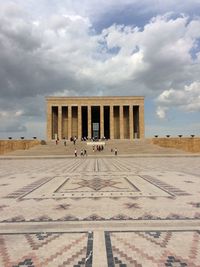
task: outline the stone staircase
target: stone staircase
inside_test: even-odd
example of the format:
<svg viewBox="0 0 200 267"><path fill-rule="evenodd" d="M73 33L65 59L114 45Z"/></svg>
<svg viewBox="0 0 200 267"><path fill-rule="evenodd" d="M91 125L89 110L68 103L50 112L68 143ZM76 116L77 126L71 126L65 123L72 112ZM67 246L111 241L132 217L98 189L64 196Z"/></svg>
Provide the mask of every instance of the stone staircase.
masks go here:
<svg viewBox="0 0 200 267"><path fill-rule="evenodd" d="M96 150L96 146L100 143L94 141L92 145L88 145L86 141L77 141L75 145L71 141L66 141L66 146L64 145L64 141L61 141L56 145L55 141L51 141L44 145L39 145L32 148L28 150L19 150L11 152L5 155L16 156L74 156L74 151L76 147L79 157L81 149L86 149L89 156L98 156L109 155L111 156L115 154L110 150L117 148L118 152L118 155L128 155L132 156L142 154L165 154L163 155L170 154L185 154L186 152L179 150L171 148L164 148L150 143L150 139L143 140L111 140L105 141L104 150L100 152ZM95 150L93 153L93 144L95 146Z"/></svg>

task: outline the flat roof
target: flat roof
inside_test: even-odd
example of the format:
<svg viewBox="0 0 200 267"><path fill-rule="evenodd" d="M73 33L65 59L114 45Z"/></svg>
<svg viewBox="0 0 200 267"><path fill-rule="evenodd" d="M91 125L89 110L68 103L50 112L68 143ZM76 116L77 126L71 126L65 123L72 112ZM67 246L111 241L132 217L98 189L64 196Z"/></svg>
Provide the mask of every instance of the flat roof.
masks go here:
<svg viewBox="0 0 200 267"><path fill-rule="evenodd" d="M46 96L46 99L49 100L56 99L54 100L59 99L57 100L62 99L134 99L132 98L137 99L141 99L141 100L145 98L144 96Z"/></svg>

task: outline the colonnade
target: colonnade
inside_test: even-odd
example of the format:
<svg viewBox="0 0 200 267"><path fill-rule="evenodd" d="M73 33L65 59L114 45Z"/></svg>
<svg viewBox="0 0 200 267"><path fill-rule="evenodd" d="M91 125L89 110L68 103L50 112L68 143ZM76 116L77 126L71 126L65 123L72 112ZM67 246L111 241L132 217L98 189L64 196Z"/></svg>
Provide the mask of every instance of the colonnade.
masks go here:
<svg viewBox="0 0 200 267"><path fill-rule="evenodd" d="M48 105L47 117L47 125L48 139L69 139L75 136L79 139L86 138L93 138L120 139L125 139L144 138L144 105L101 105L61 105Z"/></svg>

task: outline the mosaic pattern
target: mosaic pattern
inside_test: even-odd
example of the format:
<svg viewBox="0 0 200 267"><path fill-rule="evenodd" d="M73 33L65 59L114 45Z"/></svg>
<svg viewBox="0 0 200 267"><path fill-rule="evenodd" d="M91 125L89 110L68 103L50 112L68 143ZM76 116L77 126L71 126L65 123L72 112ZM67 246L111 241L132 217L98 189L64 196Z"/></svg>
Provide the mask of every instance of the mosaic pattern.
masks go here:
<svg viewBox="0 0 200 267"><path fill-rule="evenodd" d="M185 196L190 195L190 194L178 188L168 184L166 182L160 181L161 180L155 178L148 175L142 175L141 177L146 180L152 183L166 191L170 194L177 196Z"/></svg>
<svg viewBox="0 0 200 267"><path fill-rule="evenodd" d="M7 196L7 198L18 198L24 196L32 191L36 189L42 185L43 185L47 182L51 180L53 178L43 178L41 179L40 179L32 183L17 190Z"/></svg>
<svg viewBox="0 0 200 267"><path fill-rule="evenodd" d="M200 252L199 248L200 242L200 233L197 231L186 232L188 231L174 232L137 232L131 231L129 232L105 232L105 240L108 266L113 267L117 266L124 267L164 267L168 266L173 267L182 267L186 266L195 267L200 267Z"/></svg>
<svg viewBox="0 0 200 267"><path fill-rule="evenodd" d="M200 197L200 158L119 158L114 158L60 159L0 160L0 224L2 231L6 229L10 234L0 234L0 266L5 267L84 267L100 266L105 267L160 267L164 266L177 267L189 266L194 267L200 267L200 231L164 231L166 225L176 227L171 229L181 229L186 225L190 227L185 229L194 229L200 221L199 201ZM145 224L148 229L157 224L162 231L143 231L131 231L133 225L141 226L141 220L145 220ZM109 231L104 233L104 229L120 226L122 226L122 232ZM94 232L82 232L83 229L92 229ZM55 221L59 226L58 233L54 232L56 226ZM30 227L27 233L19 233ZM48 230L43 233L46 224ZM39 233L33 234L37 228ZM18 231L18 235L11 232ZM131 230L126 233L125 229ZM65 230L70 232L65 234ZM75 228L76 232L72 232Z"/></svg>
<svg viewBox="0 0 200 267"><path fill-rule="evenodd" d="M0 235L0 266L5 267L47 267L62 267L71 266L78 267L83 266L88 267L92 267L93 251L93 232L89 233L49 233L27 234L22 234Z"/></svg>
<svg viewBox="0 0 200 267"><path fill-rule="evenodd" d="M164 220L200 220L199 202L200 196L200 180L198 175L200 163L200 158L195 158L192 159L188 158L166 158L145 158L104 158L92 159L94 158L74 159L30 159L25 161L19 160L0 160L1 184L7 184L9 185L0 187L0 222L15 222L80 221L99 221ZM190 174L194 172L195 175Z"/></svg>
<svg viewBox="0 0 200 267"><path fill-rule="evenodd" d="M78 181L73 183L73 184L78 186L70 190L73 190L82 189L86 187L87 188L89 188L95 191L98 191L107 188L122 189L128 189L126 188L122 188L116 185L120 185L122 183L118 181L116 181L113 179L102 179L99 177L95 177L89 180L85 179L82 179ZM66 189L64 190L68 190L70 189Z"/></svg>
<svg viewBox="0 0 200 267"><path fill-rule="evenodd" d="M26 194L25 198L58 198L64 198L69 197L73 198L82 197L110 197L143 196L152 196L152 191L154 196L170 196L171 194L164 189L152 183L146 182L146 180L139 176L135 176L134 173L122 173L119 175L111 173L107 174L103 172L99 172L98 174L94 173L87 174L83 173L79 174L71 174L71 176L66 178L65 176L56 177L38 188Z"/></svg>

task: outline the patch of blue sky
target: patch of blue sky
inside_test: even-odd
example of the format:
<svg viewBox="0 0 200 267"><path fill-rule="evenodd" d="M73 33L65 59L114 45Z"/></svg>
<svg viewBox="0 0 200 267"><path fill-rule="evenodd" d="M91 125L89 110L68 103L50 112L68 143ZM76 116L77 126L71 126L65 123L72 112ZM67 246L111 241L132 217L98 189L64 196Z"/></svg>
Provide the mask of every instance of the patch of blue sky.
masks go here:
<svg viewBox="0 0 200 267"><path fill-rule="evenodd" d="M93 57L95 59L103 62L114 56L118 54L121 48L117 46L115 46L111 48L110 49L107 45L107 43L105 39L102 39L98 41L99 45L98 50L97 48L97 53L94 54Z"/></svg>
<svg viewBox="0 0 200 267"><path fill-rule="evenodd" d="M145 100L145 121L146 129L145 131L146 137L151 137L155 135L157 135L164 136L168 134L171 135L176 136L180 134L187 136L189 136L192 134L199 135L200 127L200 123L196 123L199 121L199 112L189 112L184 110L180 108L178 109L174 107L169 107L167 111L166 112L166 117L163 119L158 118L156 114L156 110L157 106L155 102L152 98L146 97Z"/></svg>
<svg viewBox="0 0 200 267"><path fill-rule="evenodd" d="M200 51L200 38L196 39L194 44L192 48L189 52L191 56L192 59L195 60L197 59L198 54Z"/></svg>
<svg viewBox="0 0 200 267"><path fill-rule="evenodd" d="M120 6L120 8L119 8L108 10L100 17L96 18L92 18L92 22L93 26L97 32L100 32L104 29L109 27L114 24L129 26L136 26L142 29L149 21L152 17L156 15L157 14L153 12L145 13L138 5L134 4L135 5L130 5Z"/></svg>

